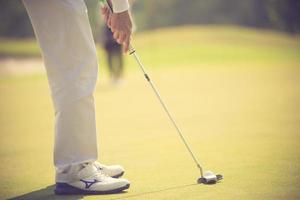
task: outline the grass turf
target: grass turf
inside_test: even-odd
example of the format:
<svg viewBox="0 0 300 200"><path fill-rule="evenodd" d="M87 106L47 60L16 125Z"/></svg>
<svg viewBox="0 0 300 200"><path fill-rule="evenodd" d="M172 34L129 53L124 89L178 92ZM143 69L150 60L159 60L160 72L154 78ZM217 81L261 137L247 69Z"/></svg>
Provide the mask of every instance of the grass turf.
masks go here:
<svg viewBox="0 0 300 200"><path fill-rule="evenodd" d="M100 159L103 163L122 163L126 169L125 177L133 183L129 192L115 195L58 197L53 195L54 169L52 165L53 129L53 114L46 77L41 75L17 77L11 76L0 79L0 125L1 129L0 152L2 163L0 167L0 198L27 199L189 199L299 199L299 169L300 153L299 149L300 95L299 89L300 79L299 56L299 40L288 36L269 32L219 27L201 28L190 27L181 29L168 29L137 35L135 44L157 85L192 147L203 163L204 167L223 174L225 178L221 183L213 186L196 185L199 174L183 145L139 71L133 70L134 62L128 58L128 71L125 84L118 88L110 86L106 77L102 78L95 92L97 108L97 123L99 131ZM169 33L174 40L167 41ZM160 35L164 42L160 43ZM236 42L232 43L230 38Z"/></svg>

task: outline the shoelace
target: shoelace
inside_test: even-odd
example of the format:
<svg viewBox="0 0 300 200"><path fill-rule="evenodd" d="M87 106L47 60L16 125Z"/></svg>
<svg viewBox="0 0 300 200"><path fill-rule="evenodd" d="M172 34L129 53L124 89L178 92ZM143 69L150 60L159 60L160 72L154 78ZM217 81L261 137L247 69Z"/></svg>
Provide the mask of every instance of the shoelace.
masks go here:
<svg viewBox="0 0 300 200"><path fill-rule="evenodd" d="M93 164L97 169L101 170L106 166L96 161L94 161Z"/></svg>
<svg viewBox="0 0 300 200"><path fill-rule="evenodd" d="M99 170L96 174L95 172L95 175L92 177L98 180L101 180L111 178L109 176L104 173L100 170L100 172Z"/></svg>
<svg viewBox="0 0 300 200"><path fill-rule="evenodd" d="M109 178L111 178L107 175L101 170L97 170L97 172L96 172L92 175L89 177L97 180L101 180ZM91 163L86 163L85 162L84 167L96 167L98 169L98 168L95 164L94 162L89 162Z"/></svg>

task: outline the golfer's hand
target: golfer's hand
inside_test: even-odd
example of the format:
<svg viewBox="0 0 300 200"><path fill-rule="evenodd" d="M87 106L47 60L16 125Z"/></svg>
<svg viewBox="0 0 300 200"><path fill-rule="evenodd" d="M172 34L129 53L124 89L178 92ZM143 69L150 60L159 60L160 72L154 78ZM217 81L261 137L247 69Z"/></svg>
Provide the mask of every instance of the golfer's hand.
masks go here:
<svg viewBox="0 0 300 200"><path fill-rule="evenodd" d="M121 13L111 13L108 8L104 7L103 9L102 7L102 13L105 20L108 26L111 30L116 41L120 44L124 46L124 50L126 53L129 49L129 46L131 38L132 30L132 20L129 11L125 11Z"/></svg>

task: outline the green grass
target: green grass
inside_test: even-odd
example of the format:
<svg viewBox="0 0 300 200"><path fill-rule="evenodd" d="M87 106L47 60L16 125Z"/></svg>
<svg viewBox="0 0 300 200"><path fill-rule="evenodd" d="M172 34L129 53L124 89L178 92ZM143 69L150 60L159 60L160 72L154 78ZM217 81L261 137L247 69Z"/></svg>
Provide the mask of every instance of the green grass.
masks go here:
<svg viewBox="0 0 300 200"><path fill-rule="evenodd" d="M285 34L267 31L258 31L253 29L230 27L206 26L208 27L185 27L180 29L176 28L171 28L138 35L135 38L135 44L137 49L141 52L144 62L149 62L154 67L186 65L197 65L200 63L207 64L211 64L238 63L242 61L249 60L254 63L260 63L264 62L273 63L289 61L299 63L300 57L300 37L292 37Z"/></svg>
<svg viewBox="0 0 300 200"><path fill-rule="evenodd" d="M199 185L195 184L199 173L180 140L142 76L132 58L127 58L128 71L124 85L118 88L112 87L106 76L102 76L95 93L97 108L97 123L99 131L100 160L104 163L121 163L126 169L125 177L133 183L127 193L113 195L57 197L53 195L54 169L52 163L53 129L54 115L47 82L45 75L19 76L9 76L0 78L0 137L0 156L2 163L0 167L0 199L11 198L16 200L23 199L116 199L142 200L147 199L166 200L225 199L250 199L299 199L300 126L300 94L299 90L300 78L299 39L282 34L229 27L187 27L161 30L136 35L134 43L157 85L183 131L205 168L224 174L225 179L221 183L213 186Z"/></svg>
<svg viewBox="0 0 300 200"><path fill-rule="evenodd" d="M0 56L3 57L39 57L41 56L38 45L37 45L36 41L32 39L32 40L26 39L28 40L10 39L1 38L0 41Z"/></svg>
<svg viewBox="0 0 300 200"><path fill-rule="evenodd" d="M134 39L133 43L138 51L142 55L144 63L150 63L152 67L170 67L186 65L198 65L199 63L208 64L214 64L235 63L247 60L257 63L268 62L268 64L289 61L297 64L300 60L300 37L281 33L264 30L260 30L238 27L206 26L201 27L195 26L188 26L186 27L180 27L161 29L155 31L145 32L134 35ZM33 40L8 40L4 38L0 40L0 56L39 57L40 53L37 43ZM132 59L127 59L128 66L136 66ZM98 44L99 49L98 53L100 57L104 57L104 53Z"/></svg>

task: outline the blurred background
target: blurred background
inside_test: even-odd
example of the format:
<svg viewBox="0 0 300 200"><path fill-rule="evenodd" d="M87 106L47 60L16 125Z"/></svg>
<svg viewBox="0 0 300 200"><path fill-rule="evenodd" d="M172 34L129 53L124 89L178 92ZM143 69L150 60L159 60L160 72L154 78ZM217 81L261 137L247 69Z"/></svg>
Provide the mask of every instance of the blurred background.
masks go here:
<svg viewBox="0 0 300 200"><path fill-rule="evenodd" d="M296 0L245 0L241 1L235 0L210 0L209 2L201 0L196 1L192 0L163 0L165 1L154 0L150 1L142 0L131 1L132 8L139 31L155 29L168 26L177 26L189 24L227 24L269 29L287 32L293 34L300 32L300 3ZM0 0L1 9L0 18L1 19L0 32L2 37L11 37L15 38L34 37L29 19L21 1L15 0L5 1L7 0ZM96 34L102 29L98 25L100 20L99 15L99 6L97 0L86 0L93 29Z"/></svg>
<svg viewBox="0 0 300 200"><path fill-rule="evenodd" d="M227 36L234 40L242 39L245 43L248 36L255 37L256 33L262 33L267 31L284 35L290 38L297 38L300 30L300 3L296 0L245 0L241 1L235 0L210 0L209 2L201 0L197 1L191 0L166 0L162 1L156 0L149 1L143 0L130 0L135 24L134 28L137 38L143 38L142 43L146 43L148 36L154 37L155 33L159 34L158 30L166 30L167 27L172 27L174 30L164 35L180 34L181 27L189 25L194 27L209 27L198 33L216 34L223 37ZM28 17L25 9L20 0L0 0L0 38L1 42L0 47L0 58L8 58L11 63L13 58L41 58L39 49L34 39L34 34ZM104 24L99 13L99 5L97 0L86 0L91 25L96 43L98 47L100 58L107 58L105 54L105 41L108 39L103 30ZM189 60L186 58L178 62L192 62L196 59L198 64L207 60L215 61L220 60L220 56L224 56L229 53L225 51L220 52L212 51L199 44L192 47L203 51L198 51L200 60L195 57ZM155 42L147 46L147 50L153 53L157 49L162 52L160 46L172 37L168 39L162 38L159 42ZM178 40L192 43L188 35L183 34L188 32L196 34L197 31L183 30L182 35ZM8 71L15 71L14 68L2 67L0 70L2 73L11 73ZM124 63L122 59L122 67L125 68L132 66L126 57ZM106 59L101 60L105 66L103 69L106 73L109 63ZM25 67L31 69L35 60L31 59L33 63L28 65L24 63ZM171 61L165 54L163 60ZM159 52L155 59L163 57ZM228 38L226 42L235 43ZM243 33L243 31L250 31L251 33ZM3 61L1 66L7 66ZM202 55L211 52L211 55ZM137 47L141 43L137 41ZM147 51L146 57L150 57ZM227 59L236 60L232 57ZM167 63L162 63L156 63L164 65ZM176 31L174 27L179 27ZM197 52L194 48L193 52ZM220 29L217 27L224 27Z"/></svg>
<svg viewBox="0 0 300 200"><path fill-rule="evenodd" d="M106 163L120 163L126 167L126 177L134 183L129 193L121 195L133 199L205 199L300 199L300 175L299 171L300 153L300 88L300 0L131 0L135 29L132 42L145 65L190 143L195 152L207 168L225 175L224 181L215 187L202 187L193 184L199 175L183 146L144 79L132 56L121 54L113 63L122 64L125 71L117 71L115 78L123 77L121 82L111 82L107 48L105 42L108 38L104 31L104 25L99 14L99 6L97 0L86 0L91 24L98 51L100 71L98 84L95 93L100 149L100 161ZM13 199L60 199L53 196L53 167L52 160L54 115L45 70L38 45L25 9L20 0L0 0L0 159L5 164L0 165L0 199L17 197ZM101 199L112 199L116 196L101 196ZM93 197L85 197L89 199L97 199Z"/></svg>

